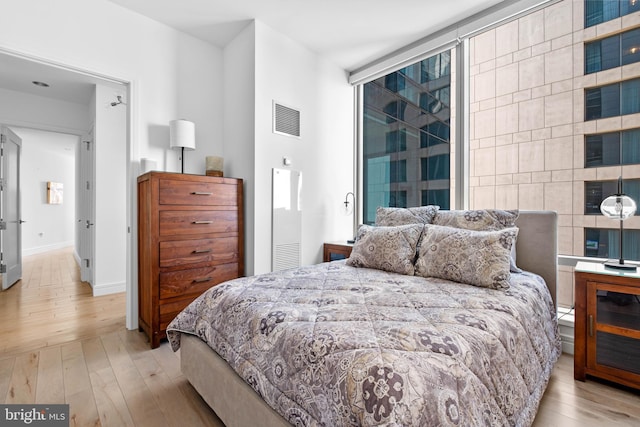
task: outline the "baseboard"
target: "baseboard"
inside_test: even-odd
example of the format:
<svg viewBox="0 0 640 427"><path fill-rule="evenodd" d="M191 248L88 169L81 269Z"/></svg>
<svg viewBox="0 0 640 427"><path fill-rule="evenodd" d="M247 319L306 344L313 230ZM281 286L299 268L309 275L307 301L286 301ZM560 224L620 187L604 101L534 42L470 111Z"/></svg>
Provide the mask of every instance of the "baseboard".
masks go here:
<svg viewBox="0 0 640 427"><path fill-rule="evenodd" d="M22 250L22 256L28 256L46 252L64 248L69 247L74 245L73 240L68 242L61 242L53 244L30 248Z"/></svg>
<svg viewBox="0 0 640 427"><path fill-rule="evenodd" d="M115 282L117 283L98 284L93 287L93 296L100 296L118 293L126 292L126 282Z"/></svg>
<svg viewBox="0 0 640 427"><path fill-rule="evenodd" d="M560 335L562 344L562 352L573 355L574 353L574 339L575 335L574 330L574 318L572 310L566 310L563 312L559 308L559 316L558 320L559 330Z"/></svg>
<svg viewBox="0 0 640 427"><path fill-rule="evenodd" d="M573 334L569 335L566 335L561 333L562 347L562 352L568 354L573 355L574 353L574 339Z"/></svg>

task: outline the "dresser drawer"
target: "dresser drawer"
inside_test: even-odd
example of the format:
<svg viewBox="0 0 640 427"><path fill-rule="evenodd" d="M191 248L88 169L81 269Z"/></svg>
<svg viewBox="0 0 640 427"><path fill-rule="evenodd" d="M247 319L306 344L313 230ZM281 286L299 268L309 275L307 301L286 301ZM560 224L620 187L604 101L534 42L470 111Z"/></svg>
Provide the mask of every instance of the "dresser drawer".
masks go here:
<svg viewBox="0 0 640 427"><path fill-rule="evenodd" d="M229 263L208 267L160 273L160 298L162 299L193 294L198 295L213 286L222 282L238 277L238 263Z"/></svg>
<svg viewBox="0 0 640 427"><path fill-rule="evenodd" d="M204 182L194 182L163 179L159 180L159 203L162 205L178 205L221 206L233 206L237 205L237 185L221 184L216 186L214 192L210 183Z"/></svg>
<svg viewBox="0 0 640 427"><path fill-rule="evenodd" d="M236 210L212 210L208 211L160 211L160 236L184 235L214 233L233 232L238 232L238 215Z"/></svg>
<svg viewBox="0 0 640 427"><path fill-rule="evenodd" d="M160 267L164 268L169 267L181 267L200 263L215 264L238 262L238 236L230 237L211 239L185 240L160 242Z"/></svg>
<svg viewBox="0 0 640 427"><path fill-rule="evenodd" d="M196 296L186 299L179 300L164 304L159 304L160 316L160 326L162 330L165 330L169 323L185 308L198 296Z"/></svg>

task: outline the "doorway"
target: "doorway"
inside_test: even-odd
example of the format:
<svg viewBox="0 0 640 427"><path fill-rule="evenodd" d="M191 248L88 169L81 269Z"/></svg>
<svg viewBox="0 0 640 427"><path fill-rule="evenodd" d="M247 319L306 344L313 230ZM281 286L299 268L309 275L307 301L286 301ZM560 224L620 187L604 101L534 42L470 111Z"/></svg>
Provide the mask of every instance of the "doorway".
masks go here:
<svg viewBox="0 0 640 427"><path fill-rule="evenodd" d="M19 136L22 142L21 171L20 187L21 191L22 231L22 256L28 256L76 245L75 219L77 215L77 182L78 178L77 153L80 136L12 126L11 130Z"/></svg>
<svg viewBox="0 0 640 427"><path fill-rule="evenodd" d="M19 77L35 81L56 81L64 74L62 87L71 88L68 92L53 91L46 94L37 92L42 86L26 89L21 92L0 86L3 103L8 98L21 96L36 102L34 107L21 108L20 112L30 115L15 115L9 110L0 108L0 122L19 127L37 127L44 130L81 135L91 128L106 130L118 127L120 135L102 135L106 151L96 151L97 165L103 169L95 173L95 188L109 189L105 195L96 194L96 215L104 215L95 224L96 233L103 233L96 240L96 257L94 265L97 272L107 275L102 281L96 276L97 289L94 287L94 296L126 291L127 297L126 322L129 329L135 327L135 309L132 303L132 269L130 263L133 244L131 236L136 232L131 228L133 186L131 182L136 179L130 170L132 145L131 132L131 82L123 80L114 79L27 57L18 56L14 53L6 53L0 50L0 74L12 72ZM88 102L75 102L68 99L79 96L87 98L88 89ZM108 275L115 270L122 276L116 279ZM113 256L119 256L120 265L114 267ZM99 268L101 256L104 260L103 268ZM121 119L113 120L116 111ZM99 134L96 139L96 145L100 145ZM122 101L115 106L111 105L117 101ZM114 224L114 218L118 218L119 222ZM107 248L101 248L100 244L105 244ZM49 88L57 86L50 83Z"/></svg>

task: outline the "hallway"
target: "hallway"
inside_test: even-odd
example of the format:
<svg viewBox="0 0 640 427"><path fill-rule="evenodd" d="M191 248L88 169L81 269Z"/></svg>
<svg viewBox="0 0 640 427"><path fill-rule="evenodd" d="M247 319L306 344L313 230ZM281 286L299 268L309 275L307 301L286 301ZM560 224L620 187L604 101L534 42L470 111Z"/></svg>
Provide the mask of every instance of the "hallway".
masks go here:
<svg viewBox="0 0 640 427"><path fill-rule="evenodd" d="M29 256L23 258L23 278L9 289L0 294L0 322L3 326L0 330L0 359L23 352L76 340L90 338L114 331L121 331L125 329L125 293L93 297L91 288L86 282L81 282L79 269L74 259L72 246L58 250Z"/></svg>

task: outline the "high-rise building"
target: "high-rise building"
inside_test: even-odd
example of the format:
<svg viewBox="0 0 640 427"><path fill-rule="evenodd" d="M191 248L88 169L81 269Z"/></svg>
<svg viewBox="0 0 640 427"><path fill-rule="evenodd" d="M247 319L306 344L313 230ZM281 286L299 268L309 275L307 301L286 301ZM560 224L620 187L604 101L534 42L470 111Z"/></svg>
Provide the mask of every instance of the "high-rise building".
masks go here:
<svg viewBox="0 0 640 427"><path fill-rule="evenodd" d="M593 256L616 259L619 255L619 223L601 216L598 205L604 198L616 192L618 176L623 176L623 191L639 202L640 194L640 1L580 0L564 0L473 37L470 41L470 208L517 208L523 210L550 209L559 213L558 247L562 265L559 272L558 302L562 306L573 306L573 277L570 256ZM640 259L640 215L625 220L624 259Z"/></svg>

